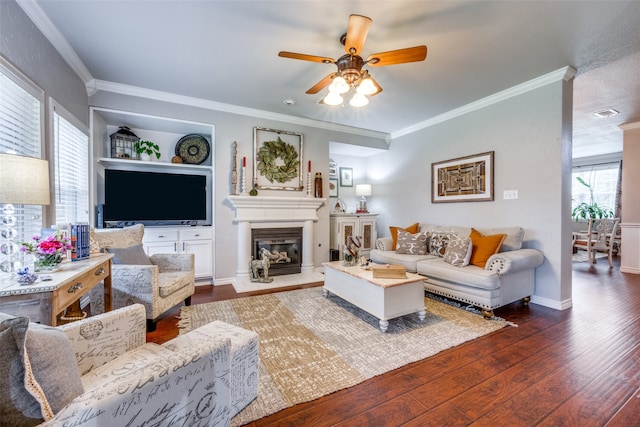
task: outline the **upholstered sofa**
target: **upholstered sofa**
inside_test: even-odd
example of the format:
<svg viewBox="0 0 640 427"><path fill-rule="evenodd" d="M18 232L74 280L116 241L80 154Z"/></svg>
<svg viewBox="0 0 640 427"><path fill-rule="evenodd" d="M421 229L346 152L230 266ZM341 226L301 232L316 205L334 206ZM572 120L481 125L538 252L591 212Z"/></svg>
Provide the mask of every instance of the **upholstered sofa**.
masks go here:
<svg viewBox="0 0 640 427"><path fill-rule="evenodd" d="M446 226L424 223L415 225L410 236L415 237L419 233L427 246L426 253L417 254L393 248L393 237L378 238L376 248L371 251L370 258L374 263L403 265L407 271L425 275L425 289L429 292L479 307L487 318L493 317L493 309L520 300L527 304L535 288L535 269L544 262L543 254L535 249L523 248L524 230L520 227L481 229L475 230L470 227L456 226ZM483 263L467 264L476 248L470 238L476 235L487 237L503 236L497 252L487 256ZM466 252L467 260L460 259L465 255L457 257L448 256L447 239L442 237L452 236L457 245L464 243L465 239L469 239L471 245ZM409 235L400 228L400 234Z"/></svg>
<svg viewBox="0 0 640 427"><path fill-rule="evenodd" d="M91 237L94 244L91 251L106 251L114 254L112 269L112 306L116 308L136 303L145 305L148 331L155 331L155 323L159 316L169 309L183 302L189 306L191 297L195 291L195 260L193 254L156 254L149 257L144 253L142 242L144 234L144 227L141 223L129 227L108 229L91 229ZM95 287L90 294L92 313L103 312L102 290Z"/></svg>
<svg viewBox="0 0 640 427"><path fill-rule="evenodd" d="M55 328L29 323L27 319L0 313L0 343L3 355L0 359L1 425L22 426L40 425L47 426L139 426L148 425L229 426L231 418L258 395L258 337L256 333L221 322L213 322L177 337L161 345L145 342L145 309L139 303Z"/></svg>

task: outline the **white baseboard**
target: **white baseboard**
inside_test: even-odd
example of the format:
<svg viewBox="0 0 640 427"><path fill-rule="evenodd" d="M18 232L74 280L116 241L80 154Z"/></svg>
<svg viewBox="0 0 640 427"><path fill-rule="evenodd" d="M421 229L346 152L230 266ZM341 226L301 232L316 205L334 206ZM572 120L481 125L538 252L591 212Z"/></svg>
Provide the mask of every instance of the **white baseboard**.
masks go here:
<svg viewBox="0 0 640 427"><path fill-rule="evenodd" d="M564 301L558 301L546 298L533 295L531 299L531 303L547 307L558 310L565 310L572 307L572 299L562 300Z"/></svg>

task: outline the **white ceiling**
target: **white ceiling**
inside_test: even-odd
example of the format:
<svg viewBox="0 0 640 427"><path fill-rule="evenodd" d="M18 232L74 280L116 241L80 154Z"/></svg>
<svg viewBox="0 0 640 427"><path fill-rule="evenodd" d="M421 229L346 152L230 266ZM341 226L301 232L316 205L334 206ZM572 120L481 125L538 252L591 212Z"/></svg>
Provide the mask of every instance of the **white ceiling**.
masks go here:
<svg viewBox="0 0 640 427"><path fill-rule="evenodd" d="M470 103L567 66L577 69L574 85L574 158L622 151L622 133L617 125L640 120L640 1L375 1L301 0L279 1L217 0L143 1L17 0L84 79L118 83L237 106L393 134ZM305 91L333 70L336 66L277 57L280 50L337 58L345 52L337 39L346 31L348 16L354 12L374 19L362 55L425 44L428 48L427 61L368 69L385 90L360 109L319 105L320 95L305 95ZM621 114L598 120L592 112L613 107ZM297 105L285 106L284 99L294 99Z"/></svg>

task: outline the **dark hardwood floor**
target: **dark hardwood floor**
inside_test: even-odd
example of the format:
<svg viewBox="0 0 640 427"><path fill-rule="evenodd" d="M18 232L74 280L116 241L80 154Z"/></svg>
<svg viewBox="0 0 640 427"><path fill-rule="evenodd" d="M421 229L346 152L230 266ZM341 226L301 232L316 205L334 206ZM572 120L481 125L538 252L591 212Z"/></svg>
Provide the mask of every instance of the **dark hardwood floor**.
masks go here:
<svg viewBox="0 0 640 427"><path fill-rule="evenodd" d="M496 310L496 314L516 323L519 327L509 327L367 381L356 386L307 403L300 404L249 424L253 427L272 426L467 426L640 426L640 275L619 273L619 259L611 270L603 259L593 268L587 262L573 264L573 307L563 312L532 304L527 307L517 303ZM256 294L238 294L229 286L199 286L192 300L193 304L247 296ZM167 313L158 323L157 330L148 334L147 341L161 343L177 335L176 319L180 306Z"/></svg>

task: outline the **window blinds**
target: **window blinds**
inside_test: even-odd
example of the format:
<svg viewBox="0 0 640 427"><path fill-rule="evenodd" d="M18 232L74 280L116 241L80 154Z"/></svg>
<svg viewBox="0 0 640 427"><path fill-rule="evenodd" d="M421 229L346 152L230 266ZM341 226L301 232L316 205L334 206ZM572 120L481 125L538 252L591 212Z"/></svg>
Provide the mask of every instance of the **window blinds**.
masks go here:
<svg viewBox="0 0 640 427"><path fill-rule="evenodd" d="M0 65L0 152L42 158L42 128L43 106L43 94L41 90L20 77L2 61ZM32 236L39 235L42 224L43 207L35 205L14 205L17 222L14 226L16 233L15 240L21 242L30 240Z"/></svg>
<svg viewBox="0 0 640 427"><path fill-rule="evenodd" d="M89 186L88 155L88 136L62 116L69 114L60 107L56 106L53 113L54 148L55 162L55 220L57 225L79 222L89 222L89 199L88 190Z"/></svg>

